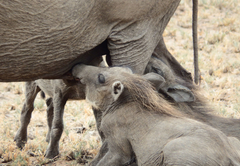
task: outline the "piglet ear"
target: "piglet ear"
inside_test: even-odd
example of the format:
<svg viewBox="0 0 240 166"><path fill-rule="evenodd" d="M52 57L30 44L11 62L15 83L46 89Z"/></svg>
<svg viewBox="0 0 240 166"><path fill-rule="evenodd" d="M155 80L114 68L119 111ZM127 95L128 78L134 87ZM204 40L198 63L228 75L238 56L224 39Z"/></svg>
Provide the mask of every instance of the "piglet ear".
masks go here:
<svg viewBox="0 0 240 166"><path fill-rule="evenodd" d="M173 86L169 86L163 90L167 95L171 97L174 101L178 103L183 102L191 102L195 101L195 99L194 95L190 89L186 87L179 84Z"/></svg>
<svg viewBox="0 0 240 166"><path fill-rule="evenodd" d="M116 101L122 93L124 89L124 85L119 81L115 81L112 85L112 95L114 99L114 101Z"/></svg>
<svg viewBox="0 0 240 166"><path fill-rule="evenodd" d="M148 73L142 76L143 78L149 81L150 81L153 86L154 87L155 87L157 91L162 88L165 84L166 83L164 78L160 75L156 73L150 72L152 73Z"/></svg>

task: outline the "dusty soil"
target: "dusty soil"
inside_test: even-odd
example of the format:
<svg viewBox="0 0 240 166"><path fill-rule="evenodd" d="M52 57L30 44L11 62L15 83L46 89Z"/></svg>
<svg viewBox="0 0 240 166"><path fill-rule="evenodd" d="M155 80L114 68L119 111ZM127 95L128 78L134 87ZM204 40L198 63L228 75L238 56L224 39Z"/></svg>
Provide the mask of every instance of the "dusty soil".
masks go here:
<svg viewBox="0 0 240 166"><path fill-rule="evenodd" d="M101 144L100 139L97 133L94 119L91 109L88 104L83 101L69 101L66 106L64 117L64 131L60 141L60 158L52 162L44 159L44 153L47 147L47 143L45 141L45 137L47 133L46 110L45 102L38 96L35 102L35 110L33 113L31 122L28 129L28 142L25 148L21 151L17 149L13 141L15 135L20 123L19 122L21 110L24 100L24 83L0 83L0 159L0 165L84 165L96 155ZM226 117L240 118L240 66L240 21L239 17L240 11L240 6L237 0L221 1L223 0L199 0L199 11L198 31L199 39L199 64L201 72L201 84L202 92L216 110L216 114ZM181 2L175 14L171 20L164 34L164 39L169 50L186 69L193 73L193 57L191 27L191 17L192 11L191 1L186 0Z"/></svg>

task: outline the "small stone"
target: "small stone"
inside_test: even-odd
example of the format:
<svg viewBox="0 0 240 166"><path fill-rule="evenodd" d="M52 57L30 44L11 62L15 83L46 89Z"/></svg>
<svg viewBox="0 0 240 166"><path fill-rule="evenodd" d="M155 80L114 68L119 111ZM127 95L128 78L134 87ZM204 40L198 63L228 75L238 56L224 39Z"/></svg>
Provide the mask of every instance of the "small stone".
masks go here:
<svg viewBox="0 0 240 166"><path fill-rule="evenodd" d="M209 75L212 76L214 74L213 69L210 69L209 71Z"/></svg>

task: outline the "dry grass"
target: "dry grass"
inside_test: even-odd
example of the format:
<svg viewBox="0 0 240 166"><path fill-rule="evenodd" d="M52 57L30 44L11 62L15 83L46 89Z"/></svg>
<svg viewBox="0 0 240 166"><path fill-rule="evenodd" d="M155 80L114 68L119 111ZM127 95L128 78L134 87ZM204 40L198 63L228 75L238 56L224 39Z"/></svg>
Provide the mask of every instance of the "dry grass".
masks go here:
<svg viewBox="0 0 240 166"><path fill-rule="evenodd" d="M22 151L18 150L13 140L20 123L19 120L22 106L24 101L24 95L23 91L24 83L1 83L0 92L1 90L0 97L0 122L1 126L0 133L0 156L1 158L0 163L7 165L50 165L54 164L61 165L66 165L66 160L68 165L77 165L77 161L73 159L81 158L83 151L87 151L95 156L100 145L100 139L97 133L94 118L90 106L83 101L69 101L66 106L64 117L64 130L60 142L61 158L56 162L47 164L49 161L44 158L44 154L48 145L45 141L45 137L47 133L46 109L45 102L38 95L35 101L35 111L33 112L31 122L28 128L28 142ZM86 129L82 132L83 127Z"/></svg>
<svg viewBox="0 0 240 166"><path fill-rule="evenodd" d="M65 128L60 141L60 149L61 157L55 162L46 164L48 161L43 156L47 146L45 139L47 133L46 108L44 101L38 96L35 102L35 110L33 113L31 122L28 128L28 142L23 151L18 150L13 141L14 137L19 126L19 122L21 109L24 99L23 88L24 83L0 83L0 146L0 165L79 165L76 160L71 159L78 159L81 155L81 151L87 150L94 154L96 154L100 145L100 140L96 130L94 118L90 107L83 101L69 101L66 106L65 110L64 119ZM201 86L205 95L216 109L216 113L222 116L229 117L239 118L240 98L240 26L239 11L240 6L237 0L231 0L227 1L221 0L199 0L199 11L199 60L202 80ZM169 50L186 69L193 73L193 57L191 27L191 1L187 0L182 0L175 14L171 20L164 34L165 41ZM86 128L85 133L79 133L82 127Z"/></svg>
<svg viewBox="0 0 240 166"><path fill-rule="evenodd" d="M240 105L240 43L240 30L239 26L240 22L239 16L239 4L237 0L224 1L222 0L199 0L199 7L198 35L199 39L199 64L201 72L201 86L206 96L216 109L218 114L227 117L234 117L238 118L240 115L239 111ZM193 58L191 26L192 5L189 0L181 1L180 6L171 20L164 34L164 38L170 51L184 67L192 73L193 73Z"/></svg>

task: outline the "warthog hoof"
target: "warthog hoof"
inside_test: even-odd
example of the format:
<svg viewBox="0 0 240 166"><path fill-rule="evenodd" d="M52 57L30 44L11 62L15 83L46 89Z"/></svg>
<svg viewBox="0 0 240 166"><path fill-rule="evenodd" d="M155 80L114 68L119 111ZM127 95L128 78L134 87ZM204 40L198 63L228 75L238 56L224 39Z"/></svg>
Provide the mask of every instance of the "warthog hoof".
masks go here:
<svg viewBox="0 0 240 166"><path fill-rule="evenodd" d="M48 148L45 154L45 157L49 159L54 159L55 158L59 155L59 151L57 150L50 150Z"/></svg>
<svg viewBox="0 0 240 166"><path fill-rule="evenodd" d="M14 141L15 141L18 148L23 149L26 143L26 141L23 141L18 139L14 139Z"/></svg>
<svg viewBox="0 0 240 166"><path fill-rule="evenodd" d="M21 132L17 132L16 137L15 135L14 141L15 141L18 148L22 149L25 145L27 141L27 136L21 136L23 135L19 133Z"/></svg>

